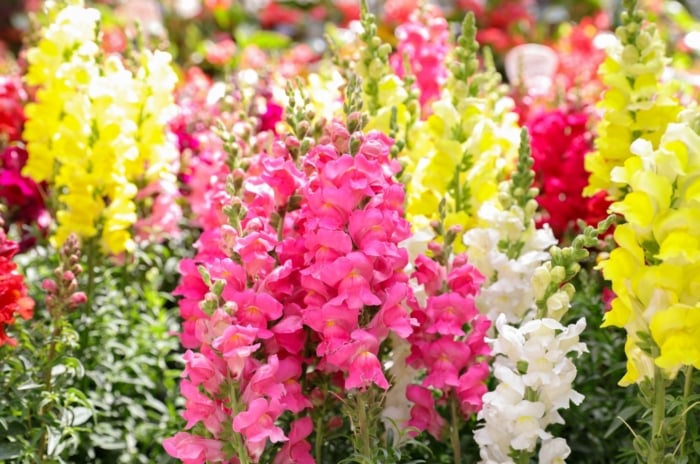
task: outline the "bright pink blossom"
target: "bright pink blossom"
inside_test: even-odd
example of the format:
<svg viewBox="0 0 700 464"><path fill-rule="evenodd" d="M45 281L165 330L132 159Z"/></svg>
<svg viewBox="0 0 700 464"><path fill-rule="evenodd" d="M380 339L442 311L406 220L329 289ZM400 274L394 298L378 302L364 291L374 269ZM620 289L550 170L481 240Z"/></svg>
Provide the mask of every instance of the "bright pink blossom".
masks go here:
<svg viewBox="0 0 700 464"><path fill-rule="evenodd" d="M489 376L490 372L490 368L486 362L481 362L471 366L459 379L459 384L456 389L457 397L459 399L461 411L465 416L469 416L478 412L482 409L483 403L482 397L487 393L488 389L485 383Z"/></svg>
<svg viewBox="0 0 700 464"><path fill-rule="evenodd" d="M201 384L209 393L213 394L217 393L224 378L218 367L214 364L210 358L201 353L197 353L189 350L182 356L185 363L185 368L183 372L183 377L187 377L191 380L192 384L196 386Z"/></svg>
<svg viewBox="0 0 700 464"><path fill-rule="evenodd" d="M228 365L234 378L240 377L246 362L255 351L260 347L260 343L254 343L257 335L257 329L248 326L230 325L224 330L223 334L213 341L212 346L221 352Z"/></svg>
<svg viewBox="0 0 700 464"><path fill-rule="evenodd" d="M226 415L218 403L209 396L204 394L199 391L198 387L187 380L182 380L180 386L180 390L186 401L185 408L182 414L187 421L185 428L190 429L200 422L206 427L208 431L216 436L219 434L222 428L222 424L226 419Z"/></svg>
<svg viewBox="0 0 700 464"><path fill-rule="evenodd" d="M306 416L293 422L291 428L289 435L289 439L282 447L274 459L273 464L315 464L315 460L310 453L311 446L306 439L311 433L313 429L313 423L311 417Z"/></svg>
<svg viewBox="0 0 700 464"><path fill-rule="evenodd" d="M426 330L427 333L437 333L441 335L453 335L457 336L464 335L463 326L467 324L476 316L477 312L472 296L465 297L455 293L446 293L436 296L432 296L428 298L426 312L430 322L430 326Z"/></svg>
<svg viewBox="0 0 700 464"><path fill-rule="evenodd" d="M356 388L364 390L373 383L384 389L388 389L389 385L383 373L381 365L377 356L379 345L378 339L367 331L358 328L351 335L351 340L339 347L327 357L328 361L348 373L345 383L345 388L349 390Z"/></svg>
<svg viewBox="0 0 700 464"><path fill-rule="evenodd" d="M256 398L249 402L247 410L241 412L234 417L233 422L233 429L242 434L249 442L262 442L268 439L272 442L280 442L288 440L282 430L274 424L279 412L274 405L263 398Z"/></svg>
<svg viewBox="0 0 700 464"><path fill-rule="evenodd" d="M435 408L435 402L430 390L424 387L417 385L408 385L406 392L406 398L414 404L411 410L411 418L407 424L416 428L420 431L427 431L434 437L439 440L441 436L442 429L446 424L445 420L439 415Z"/></svg>
<svg viewBox="0 0 700 464"><path fill-rule="evenodd" d="M218 440L205 438L185 432L178 432L175 436L164 440L163 445L167 453L171 456L181 460L185 464L203 464L217 462L225 462L225 457L222 450L223 443Z"/></svg>
<svg viewBox="0 0 700 464"><path fill-rule="evenodd" d="M351 309L358 309L365 305L378 305L382 302L372 291L370 283L372 278L372 262L363 252L352 252L347 255L339 258L333 262L328 264L321 269L321 278L323 282L332 287L336 287L339 295L329 302L335 304L345 303Z"/></svg>

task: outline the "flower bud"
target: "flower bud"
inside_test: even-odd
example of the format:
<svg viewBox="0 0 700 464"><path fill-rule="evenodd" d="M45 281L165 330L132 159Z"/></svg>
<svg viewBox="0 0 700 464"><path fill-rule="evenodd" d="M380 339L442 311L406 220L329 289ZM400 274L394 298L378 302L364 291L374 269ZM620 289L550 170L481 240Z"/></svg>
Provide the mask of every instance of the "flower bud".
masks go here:
<svg viewBox="0 0 700 464"><path fill-rule="evenodd" d="M540 300L545 296L546 290L549 285L551 281L551 275L549 269L545 266L540 266L535 269L532 278L532 283L534 296L536 300Z"/></svg>
<svg viewBox="0 0 700 464"><path fill-rule="evenodd" d="M87 302L87 297L85 293L83 292L75 292L70 296L69 301L69 305L73 308L77 307L78 306Z"/></svg>
<svg viewBox="0 0 700 464"><path fill-rule="evenodd" d="M327 426L329 430L335 430L340 429L343 425L343 418L340 416L334 416L328 420Z"/></svg>
<svg viewBox="0 0 700 464"><path fill-rule="evenodd" d="M50 279L46 279L41 283L41 288L46 291L51 293L55 293L57 290L57 285L55 281Z"/></svg>

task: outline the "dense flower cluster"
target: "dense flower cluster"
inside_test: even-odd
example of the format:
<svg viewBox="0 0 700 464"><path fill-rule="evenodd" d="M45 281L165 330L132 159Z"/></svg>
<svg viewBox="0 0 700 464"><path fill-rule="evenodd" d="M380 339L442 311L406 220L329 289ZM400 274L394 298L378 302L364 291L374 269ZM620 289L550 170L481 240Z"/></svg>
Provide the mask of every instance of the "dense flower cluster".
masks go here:
<svg viewBox="0 0 700 464"><path fill-rule="evenodd" d="M696 342L700 329L697 289L695 283L700 257L697 238L699 222L696 193L697 175L700 170L700 137L696 131L698 114L691 110L684 120L669 124L656 149L650 140L639 138L630 147L632 155L625 162L624 166L614 169L611 174L614 181L626 187L628 192L624 199L611 205L611 209L623 216L626 222L616 228L614 237L618 246L601 265L605 278L611 281L616 297L605 317L604 326L624 327L628 336L625 348L628 359L626 376L619 383L626 385L654 377L654 365L662 368L666 376L673 378L683 365L700 366L700 358ZM650 351L643 334L650 335L659 351Z"/></svg>
<svg viewBox="0 0 700 464"><path fill-rule="evenodd" d="M497 336L490 340L494 361L492 365L497 384L495 389L483 396L483 408L478 417L484 422L475 432L475 440L479 444L482 462L493 464L528 460L539 449L540 462L561 462L570 452L565 440L553 437L546 429L550 424L564 423L557 410L569 407L569 401L579 403L583 397L571 389L577 371L568 353L585 351L585 345L578 343L578 336L585 327L585 319L566 328L559 321L569 308L574 289L570 284L563 285L567 271L563 264L553 265L554 256L548 251L557 242L548 226L538 229L534 220L537 190L530 188L535 175L530 169L532 164L526 138L523 133L517 171L510 180L502 183L498 201L484 202L479 213L484 225L466 232L464 239L471 262L485 275L486 281L477 299L477 307L495 322Z"/></svg>
<svg viewBox="0 0 700 464"><path fill-rule="evenodd" d="M58 224L54 239L61 244L72 231L86 239L99 236L103 250L110 253L119 253L134 247L130 229L137 220L136 207L137 183L148 183L167 180L176 155L164 134L165 121L172 116L172 91L177 78L169 65L170 57L166 52L141 53L136 71L127 70L120 56L111 55L102 59L96 32L101 13L77 3L54 12L53 20L42 32L42 37L36 47L29 50L27 56L29 67L26 79L29 84L38 87L36 101L26 106L27 120L24 131L29 157L22 173L39 182L48 182L53 188L60 206L56 214Z"/></svg>
<svg viewBox="0 0 700 464"><path fill-rule="evenodd" d="M19 251L19 245L6 237L5 233L0 226L0 346L7 344L13 346L18 342L6 333L6 329L14 323L17 317L28 319L33 316L34 302L28 295L27 287L24 281L24 277L18 273L16 264L12 260L13 256Z"/></svg>
<svg viewBox="0 0 700 464"><path fill-rule="evenodd" d="M485 335L491 324L489 319L477 311L474 299L484 281L483 275L467 261L466 255L462 254L453 258L448 270L434 260L422 255L417 257L412 277L417 285L415 300L408 300L412 309L411 316L417 319L418 325L409 339L412 351L405 361L412 368L425 373L419 385L407 385L407 399L414 403L408 424L421 431L427 430L439 440L444 420L435 409L435 404L447 405L451 401L456 401L463 416L468 418L482 409L482 397L487 390L485 382L491 372L485 357L491 352L485 341ZM433 248L440 246L433 243Z"/></svg>
<svg viewBox="0 0 700 464"><path fill-rule="evenodd" d="M275 142L270 153L258 153L247 160L248 171L233 170L233 183L240 185L240 196L230 198L229 212L242 218L203 233L196 258L182 262L183 281L176 292L184 297L180 304L184 321L183 344L187 347L185 377L180 388L187 401L185 413L189 429L201 421L209 432L203 436L182 432L165 443L170 455L186 460L193 446L201 453L191 462L220 461L235 453L244 452L257 462L267 442L286 442L280 455L306 449L303 438L308 434L308 420L301 415L287 436L275 421L285 410L297 414L312 406L298 379L302 370L313 369L311 376L331 375L343 390L364 390L374 385L384 389L390 387L379 359L379 346L392 332L402 338L410 336L414 323L402 303L409 295L408 277L403 271L408 262L408 253L397 245L411 233L403 214L403 187L392 178L400 170L397 162L388 160L392 141L376 131L352 140L345 126L335 121L326 128L326 137L296 164L282 142Z"/></svg>
<svg viewBox="0 0 700 464"><path fill-rule="evenodd" d="M533 453L541 439L538 462L544 464L562 463L571 452L563 438L555 438L545 429L552 424L564 422L557 409L568 408L570 402L580 404L584 397L571 388L577 371L569 354L574 353L580 354L587 351L585 345L579 341L579 336L585 327L585 320L581 319L574 325L564 326L555 319L548 318L531 320L517 328L507 324L506 317L502 314L495 323L498 335L492 342L495 359L493 365L494 375L498 382L496 389L484 395L484 408L479 416L487 425L475 432L475 439L480 445L482 462L490 464L517 462L517 452Z"/></svg>
<svg viewBox="0 0 700 464"><path fill-rule="evenodd" d="M543 214L538 220L539 225L546 223L551 227L557 237L563 237L567 231L576 230L576 221L580 219L591 225L596 224L607 216L606 210L609 205L604 192L600 192L591 197L584 197L582 193L588 182L588 176L584 168L585 157L591 150L592 138L587 128L589 116L585 111L559 110L542 112L529 120L527 124L531 138L531 147L534 164L533 168L536 173L535 184L540 192L537 199Z"/></svg>
<svg viewBox="0 0 700 464"><path fill-rule="evenodd" d="M511 171L517 154L519 131L511 99L502 95L497 85L498 80L488 71L477 75L478 63L476 53L478 46L474 41L475 30L472 16L467 16L459 42L453 51L458 60L450 64L447 84L440 99L432 104L432 113L420 130L413 130L413 144L406 154L408 172L411 176L407 184L407 214L415 227L422 227L431 220L437 219L438 205L444 200L448 208L444 227L458 225L467 230L477 225L476 214L482 203L496 197L499 181ZM455 242L459 252L463 243Z"/></svg>

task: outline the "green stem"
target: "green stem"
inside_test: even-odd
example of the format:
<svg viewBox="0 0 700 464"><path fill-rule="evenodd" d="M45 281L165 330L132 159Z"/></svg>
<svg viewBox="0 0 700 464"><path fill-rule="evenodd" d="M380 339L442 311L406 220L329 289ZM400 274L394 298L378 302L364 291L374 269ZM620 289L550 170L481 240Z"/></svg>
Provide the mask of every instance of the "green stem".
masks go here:
<svg viewBox="0 0 700 464"><path fill-rule="evenodd" d="M461 443L459 435L460 427L460 414L458 408L456 397L453 395L450 399L451 421L451 443L453 450L453 462L456 464L462 464L461 449Z"/></svg>
<svg viewBox="0 0 700 464"><path fill-rule="evenodd" d="M238 433L234 431L233 434L233 444L239 464L251 464L251 461L244 443L242 436ZM228 395L232 412L237 415L240 412L238 403L237 392L237 384L231 381Z"/></svg>
<svg viewBox="0 0 700 464"><path fill-rule="evenodd" d="M461 171L459 166L456 167L453 181L455 185L454 189L455 201L455 211L457 212L461 211L462 206L461 203L461 198L460 177Z"/></svg>
<svg viewBox="0 0 700 464"><path fill-rule="evenodd" d="M531 460L530 457L530 452L526 452L522 451L524 452L519 453L517 460L517 464L529 464Z"/></svg>
<svg viewBox="0 0 700 464"><path fill-rule="evenodd" d="M662 370L656 366L654 369L654 401L652 413L652 426L648 460L649 463L655 463L662 462L664 452L654 443L656 438L661 436L665 415L665 381Z"/></svg>
<svg viewBox="0 0 700 464"><path fill-rule="evenodd" d="M684 373L685 377L684 381L683 398L682 405L683 405L681 413L682 414L683 430L679 443L679 448L681 461L685 454L685 440L687 432L687 410L690 396L692 389L693 369L693 365L689 365L684 368Z"/></svg>
<svg viewBox="0 0 700 464"><path fill-rule="evenodd" d="M316 421L315 428L314 456L315 462L320 463L322 462L322 452L323 442L322 444L323 436L323 415L319 415Z"/></svg>
<svg viewBox="0 0 700 464"><path fill-rule="evenodd" d="M52 315L52 335L43 375L43 390L50 395L52 391L52 369L57 350L57 341L61 334L62 328L59 320L63 311L62 306L55 309ZM48 435L47 430L44 430L41 437L38 451L39 463L45 462L46 454L48 443ZM38 412L40 420L48 411L48 407L50 403L45 403Z"/></svg>
<svg viewBox="0 0 700 464"><path fill-rule="evenodd" d="M360 450L364 458L371 459L371 439L369 419L367 413L368 409L372 407L371 402L369 399L370 390L368 389L367 391L359 393L357 397L358 421L358 429L355 433L359 440Z"/></svg>

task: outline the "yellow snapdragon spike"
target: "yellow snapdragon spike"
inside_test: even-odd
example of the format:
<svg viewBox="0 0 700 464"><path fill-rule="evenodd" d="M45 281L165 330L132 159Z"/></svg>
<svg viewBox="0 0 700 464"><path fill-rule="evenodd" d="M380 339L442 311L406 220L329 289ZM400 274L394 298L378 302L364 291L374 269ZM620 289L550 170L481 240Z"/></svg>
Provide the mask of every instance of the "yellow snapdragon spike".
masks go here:
<svg viewBox="0 0 700 464"><path fill-rule="evenodd" d="M700 322L700 308L696 305L700 294L700 211L696 198L700 168L695 150L699 146L700 138L690 125L700 113L693 109L667 126L655 148L651 141L640 139L632 144L630 158L612 171L612 177L628 192L624 198L611 206L611 210L621 213L627 222L617 227L614 236L618 247L600 264L604 277L611 282L616 295L611 309L605 316L603 326L624 327L628 335L626 350L628 358L628 371L620 383L626 385L639 382L654 375L650 361L662 368L665 376L673 378L681 367L688 365L698 367L698 341ZM640 332L651 334L660 354L654 358L641 347Z"/></svg>
<svg viewBox="0 0 700 464"><path fill-rule="evenodd" d="M664 44L653 24L643 24L643 17L637 10L623 13L623 23L616 30L617 41L606 50L608 55L598 70L602 82L607 88L598 106L603 115L597 127L596 150L585 158L585 168L590 174L588 185L583 193L591 196L606 190L612 199L621 199L624 194L621 182L611 173L618 167L622 166L631 155L632 142L641 137L656 148L669 123L674 122L682 107L674 93L673 85L661 82L666 62Z"/></svg>
<svg viewBox="0 0 700 464"><path fill-rule="evenodd" d="M163 52L143 52L139 58L139 67L133 72L125 68L121 57L111 56L102 59L99 45L96 41L100 16L97 10L84 7L82 1L76 0L71 5L48 14L53 20L44 28L38 45L28 51L27 83L38 87L36 101L28 106L24 135L29 155L23 173L38 182L48 182L57 195L58 207L56 213L57 227L52 240L59 246L73 231L84 239L99 238L103 251L114 255L132 249L131 229L136 221L136 183L146 183L167 175L176 163L165 136L166 124L174 114L173 90L177 79L170 65L170 55Z"/></svg>

